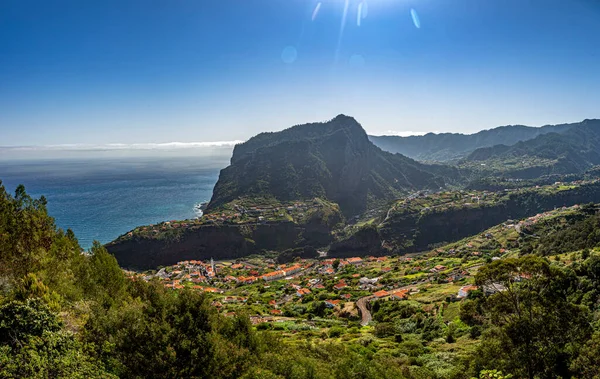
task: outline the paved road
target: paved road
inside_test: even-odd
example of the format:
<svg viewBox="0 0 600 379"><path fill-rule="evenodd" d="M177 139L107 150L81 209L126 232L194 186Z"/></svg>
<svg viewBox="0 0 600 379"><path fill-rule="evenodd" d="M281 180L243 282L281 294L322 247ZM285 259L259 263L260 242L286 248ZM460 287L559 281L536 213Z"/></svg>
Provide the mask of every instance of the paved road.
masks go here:
<svg viewBox="0 0 600 379"><path fill-rule="evenodd" d="M370 295L361 298L357 300L356 305L359 310L361 314L361 326L365 326L369 324L372 320L372 316L368 308L368 303L376 297L374 295ZM413 284L393 289L388 291L390 293L407 289L414 288L416 285L425 283L428 280L424 280L417 283L418 284Z"/></svg>
<svg viewBox="0 0 600 379"><path fill-rule="evenodd" d="M356 303L357 306L361 314L362 319L361 322L361 326L366 326L372 320L372 316L367 306L369 301L375 297L371 295L372 296L368 296L360 298Z"/></svg>

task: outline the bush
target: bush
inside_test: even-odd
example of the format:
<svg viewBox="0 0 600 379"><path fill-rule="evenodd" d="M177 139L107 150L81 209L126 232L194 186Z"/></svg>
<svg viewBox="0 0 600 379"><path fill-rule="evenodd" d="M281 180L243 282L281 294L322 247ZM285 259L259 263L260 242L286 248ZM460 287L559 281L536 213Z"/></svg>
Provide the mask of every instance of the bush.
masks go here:
<svg viewBox="0 0 600 379"><path fill-rule="evenodd" d="M470 338L474 339L478 338L481 334L481 327L477 325L470 327L469 334Z"/></svg>
<svg viewBox="0 0 600 379"><path fill-rule="evenodd" d="M373 337L372 337L368 335L367 336L361 337L358 342L363 346L366 347L370 345L373 341Z"/></svg>
<svg viewBox="0 0 600 379"><path fill-rule="evenodd" d="M328 334L329 338L335 338L339 337L344 333L344 329L342 327L338 326L334 326L330 328Z"/></svg>
<svg viewBox="0 0 600 379"><path fill-rule="evenodd" d="M392 323L379 323L375 326L374 330L374 334L376 337L383 338L394 335L395 333L395 329Z"/></svg>
<svg viewBox="0 0 600 379"><path fill-rule="evenodd" d="M272 329L272 324L265 322L259 323L256 327L257 330L267 330Z"/></svg>

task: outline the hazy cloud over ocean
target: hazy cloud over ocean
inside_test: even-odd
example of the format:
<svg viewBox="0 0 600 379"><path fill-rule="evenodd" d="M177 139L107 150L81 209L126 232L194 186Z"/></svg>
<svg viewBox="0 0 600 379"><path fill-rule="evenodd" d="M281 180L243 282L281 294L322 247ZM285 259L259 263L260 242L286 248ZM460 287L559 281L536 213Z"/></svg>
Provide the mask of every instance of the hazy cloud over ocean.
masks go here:
<svg viewBox="0 0 600 379"><path fill-rule="evenodd" d="M144 143L125 144L121 143L103 144L70 144L35 146L0 146L0 160L58 159L65 158L116 158L139 157L191 157L196 156L204 158L220 159L229 160L235 145L244 142L238 139L233 141L195 142Z"/></svg>

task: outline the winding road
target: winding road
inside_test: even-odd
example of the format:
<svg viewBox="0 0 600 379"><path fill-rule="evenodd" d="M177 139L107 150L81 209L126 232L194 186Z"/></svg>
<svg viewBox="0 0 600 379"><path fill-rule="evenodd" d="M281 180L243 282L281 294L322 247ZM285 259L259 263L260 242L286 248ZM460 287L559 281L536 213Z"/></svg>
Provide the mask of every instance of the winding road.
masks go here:
<svg viewBox="0 0 600 379"><path fill-rule="evenodd" d="M362 319L361 322L361 326L366 326L372 320L372 316L369 310L368 309L368 302L376 296L370 295L372 296L369 296L363 297L358 300L357 299L356 305L359 310L361 314Z"/></svg>
<svg viewBox="0 0 600 379"><path fill-rule="evenodd" d="M356 305L359 310L361 314L361 326L365 326L369 324L372 320L372 316L370 311L368 308L368 303L377 297L373 295L369 295L361 298L356 301ZM408 285L389 290L388 293L392 293L397 291L406 290L414 287L419 284L422 284L428 281L428 278L415 284Z"/></svg>

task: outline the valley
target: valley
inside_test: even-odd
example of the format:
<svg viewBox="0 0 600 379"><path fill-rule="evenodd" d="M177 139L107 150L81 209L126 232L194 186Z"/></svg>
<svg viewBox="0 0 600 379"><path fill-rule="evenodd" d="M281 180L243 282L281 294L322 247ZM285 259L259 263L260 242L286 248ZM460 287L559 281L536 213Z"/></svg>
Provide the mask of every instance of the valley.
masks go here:
<svg viewBox="0 0 600 379"><path fill-rule="evenodd" d="M165 377L206 377L191 372L209 373L207 377L258 379L351 377L468 379L485 375L543 378L562 372L565 377L594 377L598 367L588 362L597 358L600 262L600 174L594 160L594 139L585 139L588 148L576 147L576 138L566 137L565 150L543 156L530 146L557 146L555 132L537 134L526 148L482 147L455 162L421 162L376 148L356 120L342 114L327 122L295 126L280 132L261 134L235 147L230 165L222 170L211 199L200 218L166 221L137 227L104 246L97 242L87 251L82 250L73 231L58 229L46 210L46 198L32 199L21 185L12 197L3 190L0 224L0 274L8 294L0 304L0 314L19 314L21 318L41 317L48 326L23 332L25 346L65 339L58 356L66 360L51 363L87 377L152 377L166 371ZM27 377L33 370L23 349L5 338L7 349L0 351L0 364L18 359ZM569 134L581 126L588 137L596 131L586 123L555 128ZM9 331L0 322L0 337Z"/></svg>

